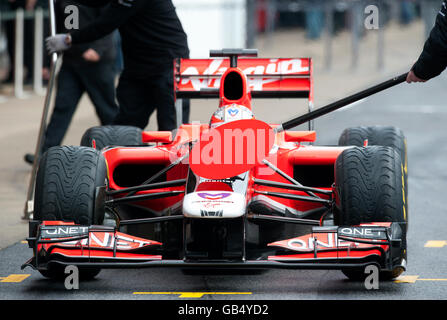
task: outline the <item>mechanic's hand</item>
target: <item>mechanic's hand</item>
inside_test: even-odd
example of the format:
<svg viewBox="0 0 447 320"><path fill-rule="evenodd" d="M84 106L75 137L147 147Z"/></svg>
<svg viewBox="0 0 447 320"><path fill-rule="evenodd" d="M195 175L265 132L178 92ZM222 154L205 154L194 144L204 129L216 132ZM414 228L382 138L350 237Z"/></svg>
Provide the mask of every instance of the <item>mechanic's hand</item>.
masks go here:
<svg viewBox="0 0 447 320"><path fill-rule="evenodd" d="M101 57L100 56L95 50L90 48L91 49L89 49L83 53L83 57L86 61L93 62L97 62L99 61Z"/></svg>
<svg viewBox="0 0 447 320"><path fill-rule="evenodd" d="M71 36L68 34L55 34L57 35L46 38L46 47L49 53L51 54L55 52L59 52L67 50L71 47Z"/></svg>
<svg viewBox="0 0 447 320"><path fill-rule="evenodd" d="M45 67L43 68L42 69L42 76L43 80L47 80L47 82L50 78L50 72L49 68Z"/></svg>
<svg viewBox="0 0 447 320"><path fill-rule="evenodd" d="M420 79L420 78L416 76L414 72L412 70L408 73L407 80L406 78L407 83L420 82L426 82L427 80Z"/></svg>

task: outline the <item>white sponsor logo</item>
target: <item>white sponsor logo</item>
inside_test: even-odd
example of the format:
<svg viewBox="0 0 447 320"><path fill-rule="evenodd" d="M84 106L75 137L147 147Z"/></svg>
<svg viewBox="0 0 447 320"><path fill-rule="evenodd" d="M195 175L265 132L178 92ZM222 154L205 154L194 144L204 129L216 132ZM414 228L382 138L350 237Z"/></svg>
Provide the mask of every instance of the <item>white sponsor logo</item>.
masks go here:
<svg viewBox="0 0 447 320"><path fill-rule="evenodd" d="M371 229L361 228L344 228L339 231L343 234L346 235L357 236L355 235L362 236L374 236L373 232Z"/></svg>
<svg viewBox="0 0 447 320"><path fill-rule="evenodd" d="M306 242L304 239L292 239L287 242L287 247L293 250L303 251L312 250L314 249L314 244L316 244L318 248L336 248L338 243L338 247L358 246L358 244L350 242L345 241L337 238L337 234L331 233L327 233L327 241L317 240L313 237L309 237Z"/></svg>
<svg viewBox="0 0 447 320"><path fill-rule="evenodd" d="M57 227L46 229L45 230L45 235L70 235L86 233L88 232L88 227L83 227L75 226L71 227L61 226L62 227Z"/></svg>
<svg viewBox="0 0 447 320"><path fill-rule="evenodd" d="M66 242L63 244L72 245L77 245L81 244L83 246L88 246L86 245L95 246L106 248L115 248L115 240L116 242L116 249L123 250L135 248L135 243L137 248L141 248L145 245L149 245L151 242L139 240L134 238L126 237L122 235L117 235L116 238L110 233L104 233L104 237L102 239L93 233L90 234L90 239L83 239L80 241L72 241Z"/></svg>

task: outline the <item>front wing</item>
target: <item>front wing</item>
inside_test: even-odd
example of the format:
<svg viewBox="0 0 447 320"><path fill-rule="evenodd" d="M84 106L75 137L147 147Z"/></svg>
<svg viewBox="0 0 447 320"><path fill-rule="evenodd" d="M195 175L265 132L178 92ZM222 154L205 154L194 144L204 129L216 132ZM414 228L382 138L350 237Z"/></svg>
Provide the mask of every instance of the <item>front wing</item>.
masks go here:
<svg viewBox="0 0 447 320"><path fill-rule="evenodd" d="M163 243L141 238L119 232L115 227L95 226L82 226L60 221L45 221L40 224L33 222L36 236L28 238L29 246L34 249L34 256L21 267L29 266L39 270L47 270L50 264L85 266L103 268L134 268L157 267L206 268L235 268L266 269L270 268L291 269L358 269L374 264L382 270L392 270L398 267L405 269L406 259L405 243L402 242L405 225L397 223L372 223L351 227L332 226L312 228L312 233L295 238L270 243L267 249L276 254L261 257L255 260L181 260L163 259Z"/></svg>

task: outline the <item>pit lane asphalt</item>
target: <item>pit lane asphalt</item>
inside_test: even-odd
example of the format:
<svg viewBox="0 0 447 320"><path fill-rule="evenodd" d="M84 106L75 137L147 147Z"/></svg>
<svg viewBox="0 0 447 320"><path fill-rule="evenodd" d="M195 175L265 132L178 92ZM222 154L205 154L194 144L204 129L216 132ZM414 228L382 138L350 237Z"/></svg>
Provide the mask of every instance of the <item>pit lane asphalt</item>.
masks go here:
<svg viewBox="0 0 447 320"><path fill-rule="evenodd" d="M428 240L447 240L447 210L445 204L447 185L447 93L445 89L447 77L441 77L423 85L410 85L404 84L369 98L354 106L350 106L319 119L316 123L318 137L317 145L335 145L343 129L350 126L379 124L399 126L405 133L408 140L409 168L409 198L410 222L408 240L408 269L405 275L419 276L419 280L413 283L380 282L380 290L366 290L363 284L348 281L340 271L271 270L255 273L220 272L204 274L184 274L181 270L169 269L103 270L95 281L81 282L79 290L66 291L63 284L45 279L36 271L30 269L20 270L20 265L33 254L26 244L18 243L0 251L0 277L6 277L12 274L31 274L25 280L14 283L0 281L0 299L179 299L179 292L229 292L252 293L247 295L225 294L217 295L207 294L198 299L385 299L447 299L447 241L443 247L424 247ZM133 292L174 292L177 294L157 294L137 295Z"/></svg>

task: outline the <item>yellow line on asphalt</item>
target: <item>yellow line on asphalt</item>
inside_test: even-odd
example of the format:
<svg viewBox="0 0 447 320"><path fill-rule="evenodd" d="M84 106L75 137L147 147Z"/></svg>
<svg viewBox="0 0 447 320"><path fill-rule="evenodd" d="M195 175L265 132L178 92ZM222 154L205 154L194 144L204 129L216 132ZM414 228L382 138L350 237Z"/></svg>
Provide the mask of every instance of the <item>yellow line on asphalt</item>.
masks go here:
<svg viewBox="0 0 447 320"><path fill-rule="evenodd" d="M396 283L414 283L418 280L419 276L417 275L407 275L403 276L400 276L393 281Z"/></svg>
<svg viewBox="0 0 447 320"><path fill-rule="evenodd" d="M204 294L205 295L250 295L253 293L251 292L133 292L133 294L138 295L179 295L179 298L202 298Z"/></svg>
<svg viewBox="0 0 447 320"><path fill-rule="evenodd" d="M1 277L0 280L1 278L0 282L5 283L19 283L21 282L30 276L30 274L12 274L6 277Z"/></svg>
<svg viewBox="0 0 447 320"><path fill-rule="evenodd" d="M441 248L445 246L447 246L447 241L431 240L425 243L424 247L437 248Z"/></svg>

